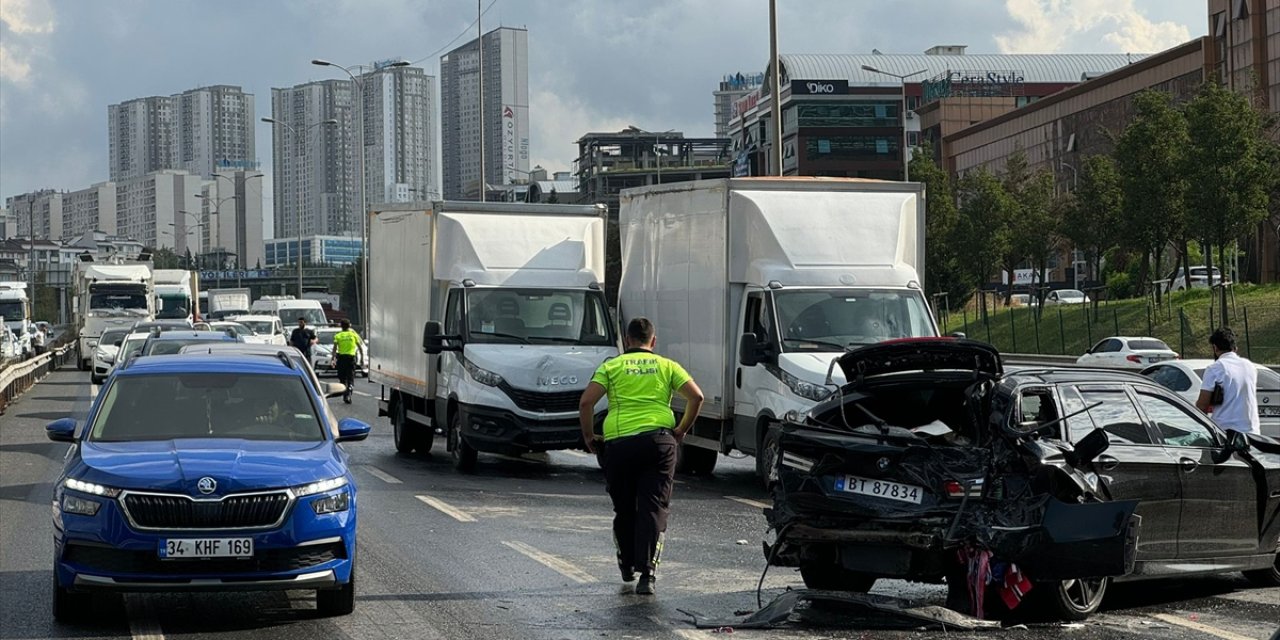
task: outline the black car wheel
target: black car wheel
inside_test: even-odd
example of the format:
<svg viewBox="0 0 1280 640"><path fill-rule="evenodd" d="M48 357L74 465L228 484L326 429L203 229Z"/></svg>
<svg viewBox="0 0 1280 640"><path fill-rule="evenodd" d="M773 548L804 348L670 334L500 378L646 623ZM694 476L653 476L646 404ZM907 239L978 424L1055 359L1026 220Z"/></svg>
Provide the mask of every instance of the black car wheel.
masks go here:
<svg viewBox="0 0 1280 640"><path fill-rule="evenodd" d="M767 490L771 487L772 483L777 480L777 467L779 452L779 441L778 430L769 428L766 424L761 427L767 429L756 455L756 470L763 486Z"/></svg>
<svg viewBox="0 0 1280 640"><path fill-rule="evenodd" d="M1280 586L1280 553L1278 553L1275 562L1271 568L1244 572L1245 577L1254 584L1260 587L1273 587Z"/></svg>
<svg viewBox="0 0 1280 640"><path fill-rule="evenodd" d="M1110 580L1106 578L1065 580L1055 583L1043 583L1037 586L1042 593L1042 605L1047 609L1047 613L1060 620L1083 621L1099 609Z"/></svg>
<svg viewBox="0 0 1280 640"><path fill-rule="evenodd" d="M316 594L316 604L318 613L323 616L329 617L349 615L353 612L355 601L356 571L353 563L349 581L344 585L336 589L318 590Z"/></svg>
<svg viewBox="0 0 1280 640"><path fill-rule="evenodd" d="M88 616L91 605L91 594L73 592L59 585L56 574L53 579L52 608L53 618L59 622L73 622Z"/></svg>
<svg viewBox="0 0 1280 640"><path fill-rule="evenodd" d="M677 472L699 475L710 475L714 470L718 459L719 451L690 445L686 442L680 444L678 449Z"/></svg>
<svg viewBox="0 0 1280 640"><path fill-rule="evenodd" d="M847 591L863 593L868 592L874 585L876 578L863 573L852 571L832 562L812 562L801 564L800 571L806 587L820 590Z"/></svg>
<svg viewBox="0 0 1280 640"><path fill-rule="evenodd" d="M412 453L416 447L413 435L414 428L408 420L406 407L403 398L395 402L396 407L392 415L393 436L395 447L398 452L405 454Z"/></svg>
<svg viewBox="0 0 1280 640"><path fill-rule="evenodd" d="M477 463L478 453L461 435L462 426L460 412L455 412L450 419L449 434L451 441L451 452L454 468L463 473L470 473L474 471Z"/></svg>

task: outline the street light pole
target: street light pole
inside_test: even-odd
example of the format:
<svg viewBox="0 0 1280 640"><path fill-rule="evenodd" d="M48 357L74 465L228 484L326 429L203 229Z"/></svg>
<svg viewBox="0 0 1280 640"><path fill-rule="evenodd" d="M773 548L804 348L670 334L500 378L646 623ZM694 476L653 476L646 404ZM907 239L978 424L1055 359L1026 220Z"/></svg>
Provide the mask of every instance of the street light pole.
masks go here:
<svg viewBox="0 0 1280 640"><path fill-rule="evenodd" d="M782 125L780 77L777 26L777 13L776 0L770 0L769 5L770 31L770 58L772 94L772 129L774 136L773 155L775 175L783 176L782 159Z"/></svg>
<svg viewBox="0 0 1280 640"><path fill-rule="evenodd" d="M897 74L888 72L866 65L862 65L862 70L898 78L901 84L901 95L902 141L900 152L902 157L903 171L903 181L909 181L908 137L907 122L908 105L905 87L907 78L926 73L928 69L906 74Z"/></svg>
<svg viewBox="0 0 1280 640"><path fill-rule="evenodd" d="M246 229L238 224L239 220L237 215L237 219L232 228L237 231L235 241L237 252L237 268L244 268L238 261L244 258L247 251L247 246L245 251L241 251L240 243L241 238L244 237ZM248 189L247 184L250 179L264 177L264 174L258 173L251 175L246 175L239 183L245 185L246 195L248 195ZM235 179L214 172L214 183L219 178L228 180L232 185L233 192L237 185ZM220 246L220 223L221 219L219 217L219 225L214 235L218 238L217 242ZM247 223L247 196L246 199L240 201L238 206L242 206L246 207L246 225ZM245 244L247 245L247 237Z"/></svg>
<svg viewBox="0 0 1280 640"><path fill-rule="evenodd" d="M368 302L369 281L368 274L368 236L367 227L369 212L368 207L364 128L365 123L363 82L350 68L360 69L361 65L353 65L349 68L323 59L313 59L310 64L338 68L345 72L351 80L356 91L358 108L356 126L358 134L358 157L360 212L361 248L361 273L356 285L357 307L361 309L361 318L366 327L367 333L369 307ZM411 65L406 61L396 61L383 68L402 67Z"/></svg>
<svg viewBox="0 0 1280 640"><path fill-rule="evenodd" d="M296 214L297 284L297 297L300 301L303 297L302 222L302 213L305 195L299 180L298 191L298 205ZM299 133L293 126L286 122L263 116L262 121L274 125L280 125L285 127L295 139L299 139ZM304 135L312 129L324 125L337 125L338 121L334 119L328 119L305 127L302 131ZM305 138L302 143L305 150Z"/></svg>
<svg viewBox="0 0 1280 640"><path fill-rule="evenodd" d="M486 202L487 180L485 173L485 145L484 92L483 80L484 72L484 47L481 21L483 13L481 9L482 0L477 0L477 16L476 25L477 29L478 63L477 71L479 127L480 131L479 140L479 202Z"/></svg>

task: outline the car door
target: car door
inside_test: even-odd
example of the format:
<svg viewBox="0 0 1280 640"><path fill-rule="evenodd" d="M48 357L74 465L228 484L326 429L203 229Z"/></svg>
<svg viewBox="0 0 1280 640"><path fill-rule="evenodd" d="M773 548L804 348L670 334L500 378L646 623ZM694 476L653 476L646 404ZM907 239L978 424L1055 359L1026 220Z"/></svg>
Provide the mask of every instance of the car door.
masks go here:
<svg viewBox="0 0 1280 640"><path fill-rule="evenodd" d="M1134 395L1148 422L1154 429L1161 444L1177 462L1182 494L1178 540L1178 558L1221 558L1256 553L1258 548L1258 490L1252 470L1246 461L1234 454L1224 460L1215 461L1225 441L1224 436L1204 418L1182 403L1154 389L1137 388Z"/></svg>
<svg viewBox="0 0 1280 640"><path fill-rule="evenodd" d="M1061 390L1064 416L1083 411L1079 416L1067 419L1068 434L1072 442L1077 442L1095 428L1104 429L1110 441L1110 447L1093 461L1093 467L1106 486L1110 497L1117 500L1140 500L1137 514L1143 518L1137 548L1137 561L1172 559L1176 557L1179 521L1181 514L1181 487L1177 463L1165 448L1158 444L1134 404L1123 384L1099 385L1086 384Z"/></svg>

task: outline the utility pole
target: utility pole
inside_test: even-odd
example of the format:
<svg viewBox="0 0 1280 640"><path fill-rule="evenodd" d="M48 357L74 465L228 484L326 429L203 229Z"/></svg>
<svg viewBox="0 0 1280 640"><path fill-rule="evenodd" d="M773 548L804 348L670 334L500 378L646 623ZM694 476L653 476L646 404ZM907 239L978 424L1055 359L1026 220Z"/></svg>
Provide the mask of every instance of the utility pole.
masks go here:
<svg viewBox="0 0 1280 640"><path fill-rule="evenodd" d="M774 163L774 175L782 176L782 125L780 77L777 28L777 11L776 0L769 0L770 30L770 59L772 92L771 101L771 128L773 133L774 141L771 155Z"/></svg>
<svg viewBox="0 0 1280 640"><path fill-rule="evenodd" d="M481 0L477 0L477 21L478 66L477 74L479 105L479 126L480 130L479 141L480 150L479 157L479 200L483 203L486 199L485 146L484 88L483 84L484 70L483 34L481 25L482 17Z"/></svg>

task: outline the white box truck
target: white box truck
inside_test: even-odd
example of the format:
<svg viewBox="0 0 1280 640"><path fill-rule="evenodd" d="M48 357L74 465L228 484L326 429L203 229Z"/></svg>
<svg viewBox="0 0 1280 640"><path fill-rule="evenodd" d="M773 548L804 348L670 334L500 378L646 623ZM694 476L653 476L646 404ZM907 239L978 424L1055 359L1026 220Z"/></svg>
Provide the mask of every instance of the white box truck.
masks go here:
<svg viewBox="0 0 1280 640"><path fill-rule="evenodd" d="M83 255L80 262L76 263L75 294L73 305L78 333L77 357L80 370L90 370L93 351L99 338L105 330L113 328L131 328L135 323L154 320L154 288L152 270L148 254L143 254L147 259L138 261L127 261L114 258L105 262L94 261L91 256Z"/></svg>
<svg viewBox="0 0 1280 640"><path fill-rule="evenodd" d="M207 290L207 298L202 305L203 319L208 320L221 320L251 313L251 290L247 288L222 288Z"/></svg>
<svg viewBox="0 0 1280 640"><path fill-rule="evenodd" d="M193 272L185 270L173 269L157 269L153 271L155 294L155 319L186 320L190 323L193 319L196 309L193 303Z"/></svg>
<svg viewBox="0 0 1280 640"><path fill-rule="evenodd" d="M444 435L455 466L466 472L474 467L478 451L512 454L583 447L578 420L578 400L598 365L619 352L602 287L605 264L605 210L604 206L461 202L387 204L374 210L370 219L370 381L382 385L379 413L390 417L398 451L429 451L436 434ZM597 407L597 422L603 418L604 402Z"/></svg>
<svg viewBox="0 0 1280 640"><path fill-rule="evenodd" d="M623 264L619 292L619 323L641 315L655 322L660 353L683 364L707 396L692 432L684 440L679 464L683 471L710 473L720 453L735 449L757 457L757 471L764 477L772 467L777 445L767 425L793 411L804 413L845 380L832 361L848 348L896 338L937 336L937 328L924 294L920 273L924 265L924 190L921 184L834 178L733 178L641 187L622 191L619 214Z"/></svg>
<svg viewBox="0 0 1280 640"><path fill-rule="evenodd" d="M3 318L3 329L9 332L16 355L25 359L34 354L31 331L32 322L32 313L30 301L27 294L27 283L19 281L0 282L0 318Z"/></svg>

